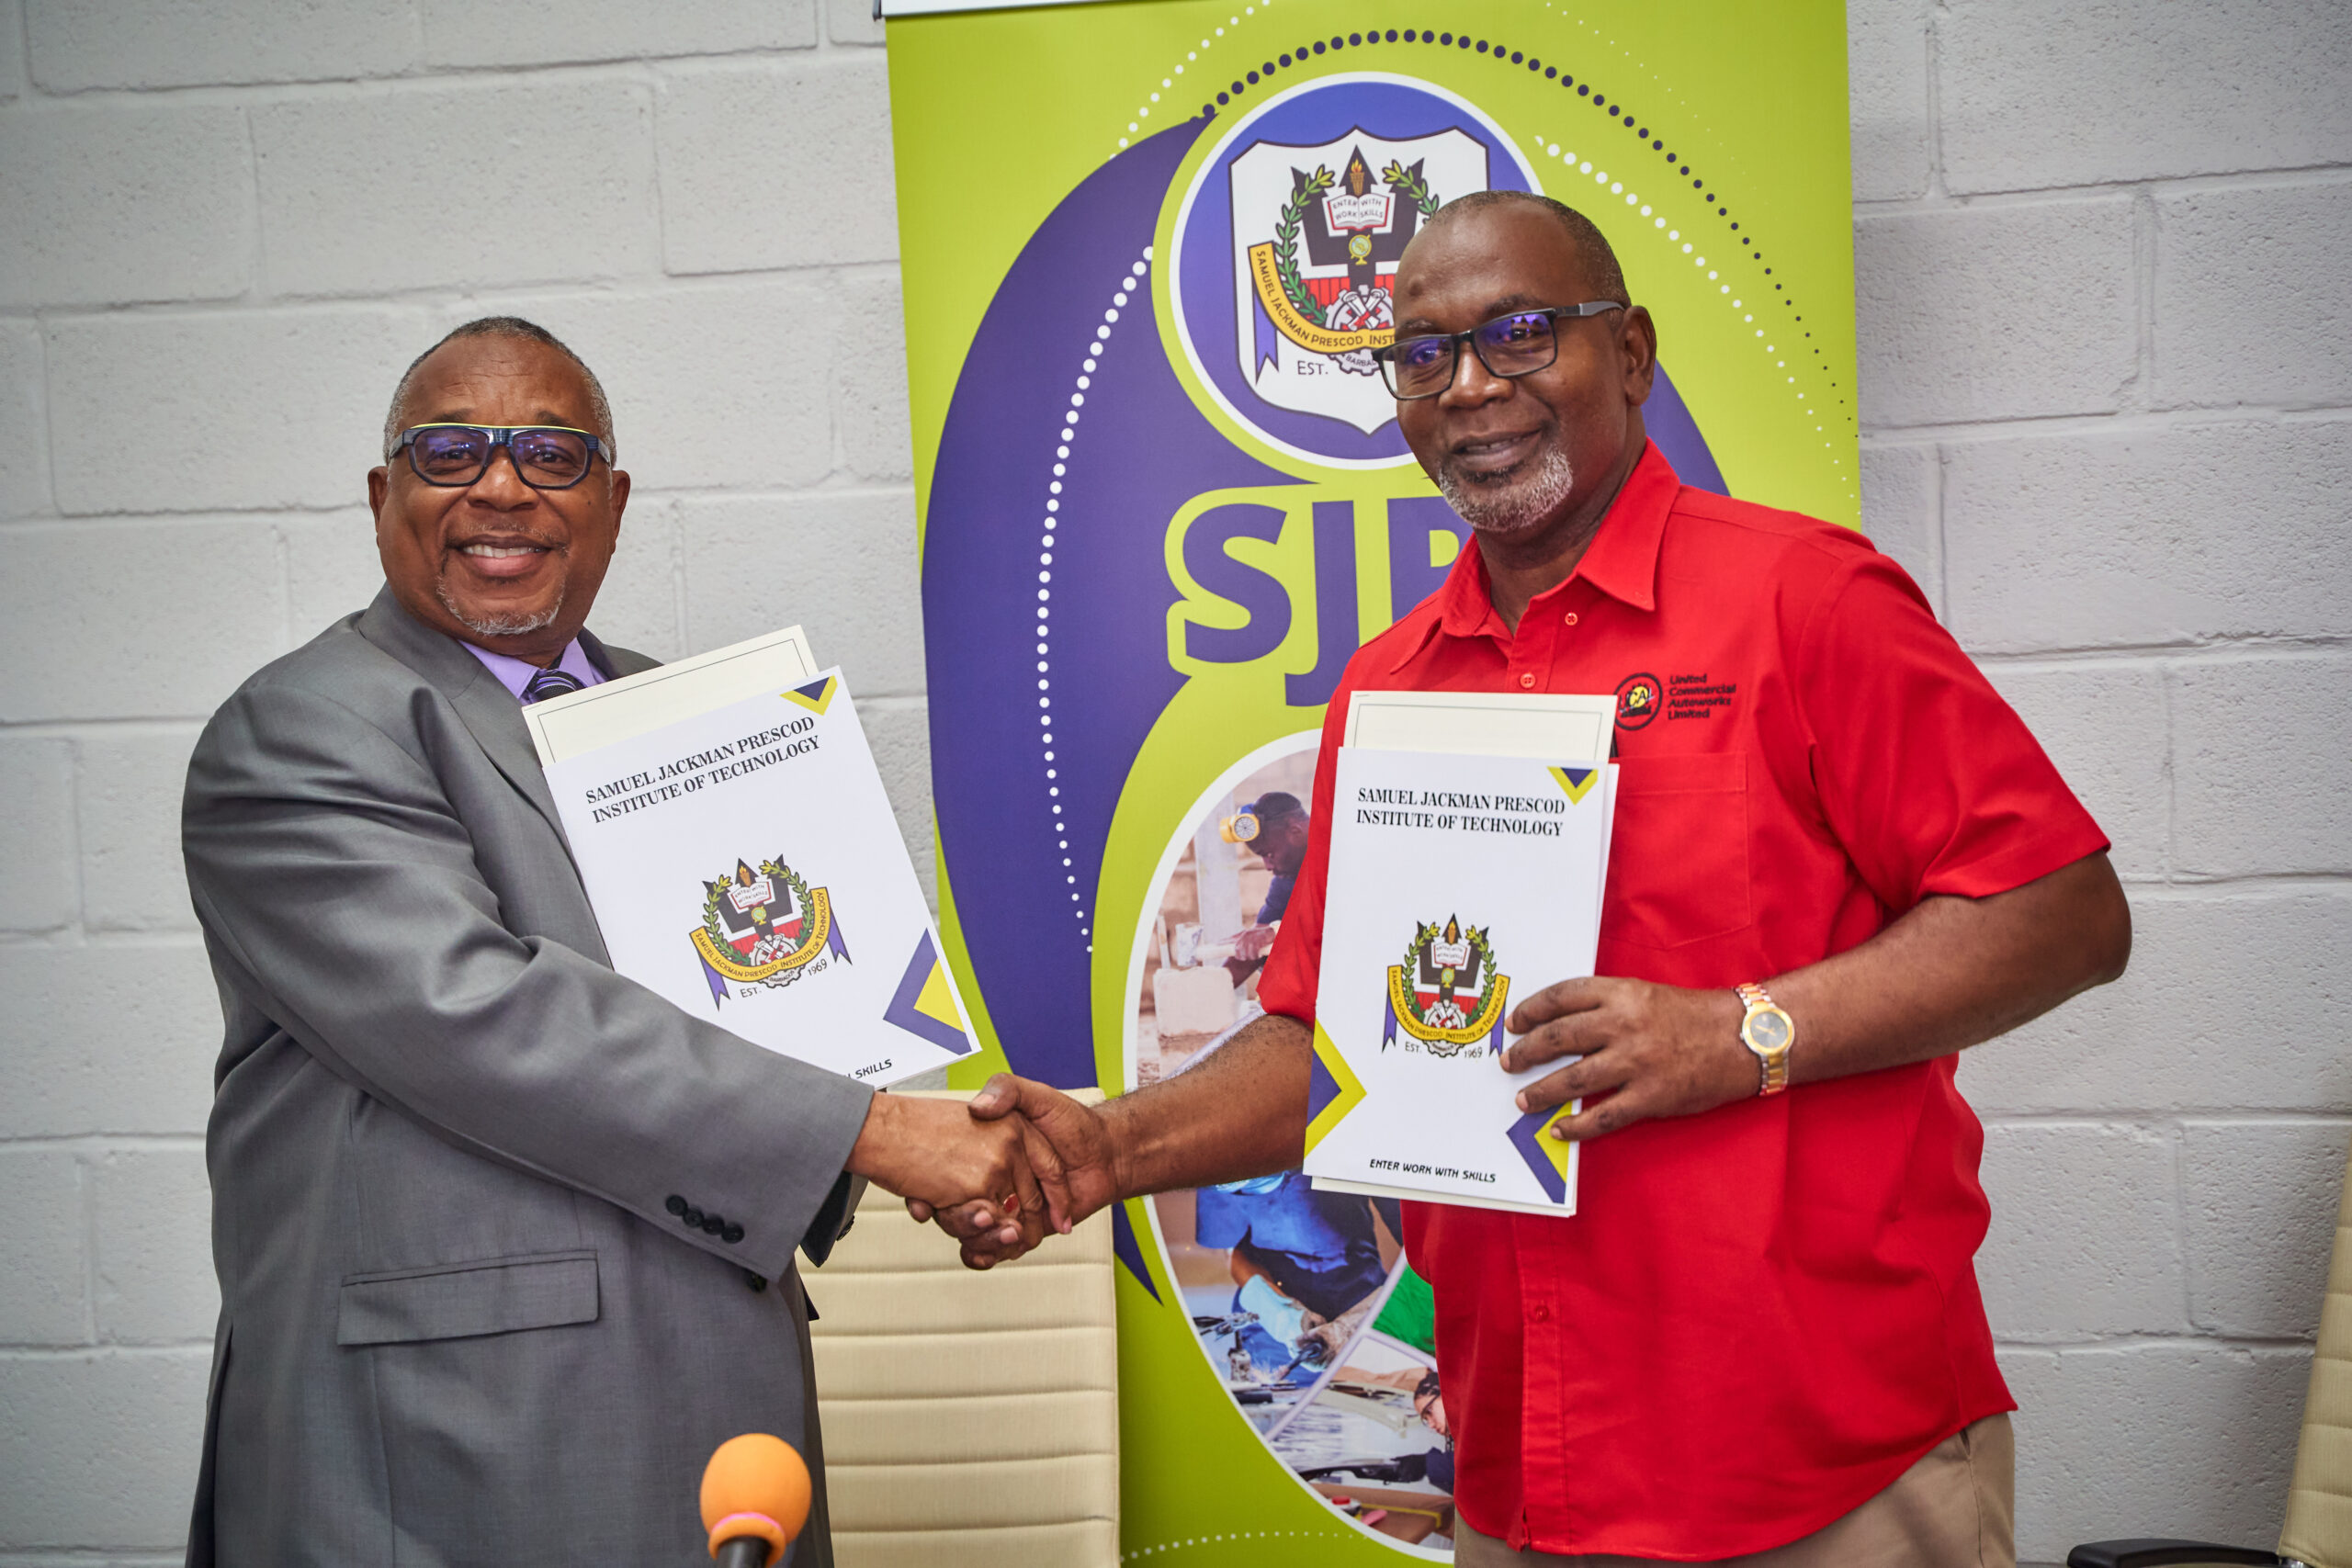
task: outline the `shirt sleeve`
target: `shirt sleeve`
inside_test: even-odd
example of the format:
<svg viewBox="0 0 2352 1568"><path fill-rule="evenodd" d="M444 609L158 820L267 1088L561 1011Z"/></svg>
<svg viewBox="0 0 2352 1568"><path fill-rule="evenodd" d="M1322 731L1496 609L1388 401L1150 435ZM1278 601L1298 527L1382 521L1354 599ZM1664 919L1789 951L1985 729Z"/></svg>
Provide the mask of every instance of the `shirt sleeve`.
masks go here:
<svg viewBox="0 0 2352 1568"><path fill-rule="evenodd" d="M1259 1000L1265 1010L1312 1025L1317 994L1329 841L1329 816L1335 794L1336 754L1342 739L1352 682L1344 678L1327 708L1311 795L1308 846L1283 914L1282 922L1259 982Z"/></svg>
<svg viewBox="0 0 2352 1568"><path fill-rule="evenodd" d="M2108 847L2108 840L2021 720L1932 615L1916 585L1895 563L1872 552L1842 568L1825 586L1800 634L1791 668L1821 805L1828 825L1880 901L1899 912L1931 894L1983 897L2013 889Z"/></svg>

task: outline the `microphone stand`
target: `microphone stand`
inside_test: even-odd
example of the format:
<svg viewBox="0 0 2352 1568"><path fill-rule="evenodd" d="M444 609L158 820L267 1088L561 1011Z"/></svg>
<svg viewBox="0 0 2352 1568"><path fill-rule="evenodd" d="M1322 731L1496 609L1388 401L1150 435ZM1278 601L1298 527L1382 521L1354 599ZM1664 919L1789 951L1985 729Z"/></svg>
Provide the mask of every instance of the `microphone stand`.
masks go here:
<svg viewBox="0 0 2352 1568"><path fill-rule="evenodd" d="M718 1568L764 1568L771 1544L760 1536L749 1535L734 1538L721 1544L714 1559Z"/></svg>

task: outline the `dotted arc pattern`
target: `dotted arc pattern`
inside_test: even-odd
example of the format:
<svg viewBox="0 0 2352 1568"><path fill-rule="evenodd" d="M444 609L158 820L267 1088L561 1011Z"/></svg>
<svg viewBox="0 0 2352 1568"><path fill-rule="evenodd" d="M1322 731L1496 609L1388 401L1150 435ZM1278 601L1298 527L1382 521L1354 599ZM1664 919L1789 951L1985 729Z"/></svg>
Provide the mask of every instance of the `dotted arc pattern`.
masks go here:
<svg viewBox="0 0 2352 1568"><path fill-rule="evenodd" d="M1052 723L1051 588L1057 530L1064 520L1061 511L1064 486L1088 392L1107 352L1115 328L1134 296L1148 290L1152 248L1148 245L1115 287L1099 326L1086 343L1047 481L1038 560L1036 666L1043 776L1061 865L1081 938L1091 954L1091 911L1080 890L1065 824Z"/></svg>

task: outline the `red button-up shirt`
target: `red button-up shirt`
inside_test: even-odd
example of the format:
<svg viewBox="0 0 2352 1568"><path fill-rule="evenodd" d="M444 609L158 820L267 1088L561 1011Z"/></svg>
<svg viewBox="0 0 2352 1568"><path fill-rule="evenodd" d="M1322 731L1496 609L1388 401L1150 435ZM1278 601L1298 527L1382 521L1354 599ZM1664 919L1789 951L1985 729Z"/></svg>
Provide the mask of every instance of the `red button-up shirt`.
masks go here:
<svg viewBox="0 0 2352 1568"><path fill-rule="evenodd" d="M2015 1407L1998 1371L1972 1262L1990 1215L1977 1176L1983 1135L1946 1058L1807 1085L1694 1117L1646 1122L1586 1146L1576 1216L1558 1219L1421 1202L1405 1206L1408 1257L1435 1292L1439 1371L1457 1446L1457 1508L1480 1532L1544 1551L1701 1561L1764 1550L1819 1529L1883 1488L1936 1443L1974 1419ZM1598 973L1705 988L1768 978L1860 944L1928 895L1986 896L2018 886L2107 846L2020 720L1940 626L1907 575L1857 535L1827 524L1682 487L1655 446L1645 451L1571 579L1532 602L1514 632L1494 611L1479 551L1468 547L1440 591L1354 657L1330 705L1314 789L1312 841L1260 987L1268 1010L1311 1021L1316 1003L1335 763L1351 693L1360 689L1617 692L1620 778Z"/></svg>

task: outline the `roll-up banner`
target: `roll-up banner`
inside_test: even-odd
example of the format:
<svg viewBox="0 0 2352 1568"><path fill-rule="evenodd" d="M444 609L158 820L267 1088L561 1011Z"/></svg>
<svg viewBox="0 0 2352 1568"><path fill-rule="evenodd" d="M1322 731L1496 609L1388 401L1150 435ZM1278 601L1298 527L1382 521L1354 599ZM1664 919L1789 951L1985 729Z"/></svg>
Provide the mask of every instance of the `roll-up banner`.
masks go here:
<svg viewBox="0 0 2352 1568"><path fill-rule="evenodd" d="M1057 1085L1125 1092L1196 1066L1253 1016L1265 928L1279 921L1324 706L1351 653L1435 589L1469 536L1410 457L1369 350L1390 332L1390 282L1406 244L1447 201L1482 188L1539 191L1577 208L1607 234L1661 345L1646 427L1686 482L1851 525L1859 520L1844 7L1834 0L1685 4L1138 0L965 11L886 0L944 940L985 1051L952 1074L966 1088L1003 1066ZM1430 1292L1403 1258L1394 1201L1314 1190L1295 1173L1125 1203L1118 1222L1125 1554L1244 1564L1451 1555L1453 1455Z"/></svg>

